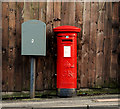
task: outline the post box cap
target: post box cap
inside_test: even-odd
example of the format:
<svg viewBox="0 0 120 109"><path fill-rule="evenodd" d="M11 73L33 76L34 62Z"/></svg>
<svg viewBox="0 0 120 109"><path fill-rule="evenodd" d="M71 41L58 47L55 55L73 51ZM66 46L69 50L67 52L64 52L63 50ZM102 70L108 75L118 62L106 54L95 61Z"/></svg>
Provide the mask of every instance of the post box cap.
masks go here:
<svg viewBox="0 0 120 109"><path fill-rule="evenodd" d="M56 32L76 32L74 33L80 32L81 29L77 27L73 26L66 25L62 26L59 26L55 28L53 28L53 31Z"/></svg>

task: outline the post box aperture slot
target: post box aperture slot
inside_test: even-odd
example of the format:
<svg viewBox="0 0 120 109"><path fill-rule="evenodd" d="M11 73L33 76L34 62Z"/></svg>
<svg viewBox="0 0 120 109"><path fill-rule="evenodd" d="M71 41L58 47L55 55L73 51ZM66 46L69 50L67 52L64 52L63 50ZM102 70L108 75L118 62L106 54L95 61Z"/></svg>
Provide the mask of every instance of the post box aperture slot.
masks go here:
<svg viewBox="0 0 120 109"><path fill-rule="evenodd" d="M64 43L73 43L73 40L71 39L62 39L61 42Z"/></svg>
<svg viewBox="0 0 120 109"><path fill-rule="evenodd" d="M71 39L62 39L62 42L73 42L73 40Z"/></svg>

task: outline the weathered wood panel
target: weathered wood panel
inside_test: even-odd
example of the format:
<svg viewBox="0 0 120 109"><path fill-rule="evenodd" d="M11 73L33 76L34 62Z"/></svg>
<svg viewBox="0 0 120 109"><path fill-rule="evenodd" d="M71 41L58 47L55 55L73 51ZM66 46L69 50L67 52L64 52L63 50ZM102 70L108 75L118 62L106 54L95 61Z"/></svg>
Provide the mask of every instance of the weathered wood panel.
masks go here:
<svg viewBox="0 0 120 109"><path fill-rule="evenodd" d="M61 2L54 2L54 15L53 24L53 28L54 28L58 26L60 26L61 16Z"/></svg>
<svg viewBox="0 0 120 109"><path fill-rule="evenodd" d="M22 19L23 13L23 9L24 3L19 3L19 1L16 5L16 54L15 69L15 91L22 91L23 76L24 76L22 72L23 72L23 60L22 62L23 59L21 55L21 25L23 22L23 17Z"/></svg>
<svg viewBox="0 0 120 109"><path fill-rule="evenodd" d="M8 55L8 61L9 65L8 68L9 66L8 71L8 76L9 74L8 79L8 91L14 91L15 83L14 84L15 74L15 67L16 53L16 21L15 23L16 20L15 19L16 15L15 17L16 9L16 3L14 2L10 2L9 5L9 39L7 40L9 40Z"/></svg>
<svg viewBox="0 0 120 109"><path fill-rule="evenodd" d="M108 87L109 83L110 68L110 47L111 43L110 42L110 38L111 24L108 24L112 22L110 22L111 16L111 11L110 11L112 7L111 8L110 3L106 3L105 6L106 8L105 15L104 30L104 68L103 77L104 83L103 87Z"/></svg>
<svg viewBox="0 0 120 109"><path fill-rule="evenodd" d="M52 48L53 52L53 56L52 54L53 58L53 63L54 61L53 65L54 63L53 68L54 69L52 73L52 88L55 89L56 88L57 76L56 77L57 71L56 73L57 67L56 63L57 57L57 38L55 33L53 37L53 43L52 41L53 50ZM60 26L61 20L61 10L62 6L61 8L61 2L54 2L54 11L53 9L54 15L53 24L53 28L58 27L56 26Z"/></svg>
<svg viewBox="0 0 120 109"><path fill-rule="evenodd" d="M99 10L98 22L96 22L98 25L97 33L96 40L96 79L95 84L96 82L95 87L98 88L102 87L103 81L103 73L104 69L103 68L104 62L103 58L104 60L104 30L103 32L104 28L104 21L105 9L104 2L100 2L99 5L98 11Z"/></svg>
<svg viewBox="0 0 120 109"><path fill-rule="evenodd" d="M73 25L71 26L75 25L75 2L62 2L62 6L61 19L61 25ZM72 7L72 8L71 9L71 7Z"/></svg>
<svg viewBox="0 0 120 109"><path fill-rule="evenodd" d="M2 93L2 2L0 2L0 20L1 18L0 25L0 84L1 82L0 86L0 90Z"/></svg>
<svg viewBox="0 0 120 109"><path fill-rule="evenodd" d="M8 72L7 74L8 70L8 30L9 32L8 27L9 14L8 11L9 5L6 1L6 3L2 3L2 29L3 27L2 32L2 90L4 91L8 91Z"/></svg>
<svg viewBox="0 0 120 109"><path fill-rule="evenodd" d="M81 60L82 54L81 56L82 49L82 45L81 40L82 42L81 38L82 40L82 34L83 20L83 13L84 3L78 2L80 3L77 3L75 4L76 8L75 13L75 23L76 27L77 27L81 28L81 32L78 34L77 43L77 57L78 55L77 61L77 65L78 69L76 70L78 71L77 74L78 72L77 77L77 82L78 90L80 88L81 84L80 82L81 78L80 79L81 75Z"/></svg>
<svg viewBox="0 0 120 109"><path fill-rule="evenodd" d="M88 76L89 87L95 87L95 77L97 72L96 69L96 44L97 32L97 28L98 22L97 24L98 20L98 4L96 1L95 3L91 3L91 11L90 9L91 13L90 16L91 14L90 23L90 34L89 45L89 49L88 64L88 73L89 71Z"/></svg>
<svg viewBox="0 0 120 109"><path fill-rule="evenodd" d="M52 87L52 76L53 70L54 70L52 66L53 64L53 57L52 59L53 53L53 46L52 48L53 42L53 36L54 38L53 33L53 2L47 2L46 17L47 15L46 22L46 27L47 35L46 33L47 37L46 35L47 40L46 38L47 42L47 55L45 59L45 61L46 67L45 65L46 68L44 72L45 77L44 78L45 82L44 80L44 88L47 89L51 89Z"/></svg>
<svg viewBox="0 0 120 109"><path fill-rule="evenodd" d="M68 16L70 16L66 13L69 13L67 11L68 7L68 3L66 2L62 2L61 17L62 18L61 21L61 25L66 25L64 24L68 25L69 24L68 20Z"/></svg>
<svg viewBox="0 0 120 109"><path fill-rule="evenodd" d="M120 37L119 38L118 41L119 39L119 41L117 49L118 57L118 70L117 79L118 87L120 87L120 83L119 85L120 81L120 78L119 80L120 76ZM120 2L119 5L119 9L118 14L119 12L119 21L120 19ZM119 37L120 36L120 33L119 31Z"/></svg>
<svg viewBox="0 0 120 109"><path fill-rule="evenodd" d="M81 87L88 87L88 76L89 72L88 71L88 63L89 49L89 45L90 31L90 4L91 3L87 2L85 3L84 4L83 20L84 23L83 24L83 29L82 44L82 52L81 67L81 75L80 79L81 81Z"/></svg>
<svg viewBox="0 0 120 109"><path fill-rule="evenodd" d="M119 40L119 25L118 25L120 21L118 20L120 20L119 15L120 17L119 13L120 15L119 8L119 4L118 3L114 3L113 5L112 18L111 17L112 21L111 24L112 22L112 28L111 33L112 31L111 38L111 56L110 71L110 85L108 86L112 87L116 87L117 83L116 85L117 81L117 79L119 72L118 65L118 61L119 61L118 57L119 53L118 55L119 51L118 53L117 50L119 46L120 41Z"/></svg>
<svg viewBox="0 0 120 109"><path fill-rule="evenodd" d="M46 2L40 2L39 5L39 20L44 21L42 22L46 22Z"/></svg>
<svg viewBox="0 0 120 109"><path fill-rule="evenodd" d="M31 19L35 19L38 20L39 18L39 3L37 2L32 2L31 5Z"/></svg>
<svg viewBox="0 0 120 109"><path fill-rule="evenodd" d="M118 3L102 3L92 2L90 3L72 2L28 2L20 3L3 3L2 6L3 9L2 12L3 17L2 18L3 24L2 22L3 31L2 29L3 34L2 45L2 55L3 63L2 61L3 69L3 79L2 83L3 91L18 91L29 90L30 86L30 56L21 56L21 24L25 21L33 19L38 19L46 23L47 27L47 56L43 57L43 56L36 56L37 63L36 70L36 90L41 90L56 89L56 75L55 77L56 69L56 54L57 46L56 37L53 32L53 28L62 25L71 25L75 26L80 27L82 31L78 36L77 40L78 40L77 48L78 58L78 89L82 87L83 88L87 87L88 88L112 87L116 87L117 78L119 69L119 36L119 7L120 7Z"/></svg>

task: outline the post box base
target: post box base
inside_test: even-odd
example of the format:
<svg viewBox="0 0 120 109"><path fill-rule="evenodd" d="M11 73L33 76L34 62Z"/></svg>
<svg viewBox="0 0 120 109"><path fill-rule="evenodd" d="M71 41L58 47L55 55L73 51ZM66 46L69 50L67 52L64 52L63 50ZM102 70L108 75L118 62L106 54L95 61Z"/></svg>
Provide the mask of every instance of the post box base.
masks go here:
<svg viewBox="0 0 120 109"><path fill-rule="evenodd" d="M63 89L59 88L58 91L57 95L60 97L71 97L76 95L76 89Z"/></svg>

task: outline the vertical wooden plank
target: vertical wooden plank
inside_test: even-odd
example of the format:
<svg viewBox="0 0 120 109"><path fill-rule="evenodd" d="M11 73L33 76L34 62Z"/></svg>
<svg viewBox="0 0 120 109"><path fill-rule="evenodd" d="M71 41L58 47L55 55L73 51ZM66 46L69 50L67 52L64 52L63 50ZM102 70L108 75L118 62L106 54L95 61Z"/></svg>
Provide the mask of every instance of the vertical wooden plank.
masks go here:
<svg viewBox="0 0 120 109"><path fill-rule="evenodd" d="M74 26L75 24L75 2L62 2L62 8L61 21L61 25L69 25Z"/></svg>
<svg viewBox="0 0 120 109"><path fill-rule="evenodd" d="M67 11L68 7L68 3L66 2L62 2L61 17L61 25L66 25L64 24L68 25L69 21L68 23L68 12Z"/></svg>
<svg viewBox="0 0 120 109"><path fill-rule="evenodd" d="M109 2L106 2L105 6L106 6L105 18L105 22L104 26L105 24L104 31L104 85L102 86L107 87L109 86L109 82L110 70L110 48L111 42L110 44L110 39L111 35L110 37L111 33L111 16L110 15L112 11L111 10L112 8Z"/></svg>
<svg viewBox="0 0 120 109"><path fill-rule="evenodd" d="M108 33L109 45L108 43L109 48L107 49L109 49L108 56L108 66L109 64L108 71L109 77L108 82L108 86L106 87L110 87L110 84L112 87L112 84L110 82L110 70L111 60L110 62L111 58L111 44L112 30L112 10L113 12L112 7L112 3L110 2L107 7L108 8L107 12L108 10L108 22L109 20L108 25ZM117 62L117 59L116 60ZM112 71L112 73L113 73L113 72ZM114 85L115 85L115 84L114 83Z"/></svg>
<svg viewBox="0 0 120 109"><path fill-rule="evenodd" d="M52 46L53 49L52 50L54 54L52 54L53 59L53 63L51 64L53 64L52 69L53 69L52 74L52 88L55 89L56 88L56 84L57 80L55 79L57 79L55 75L56 73L57 75L56 68L57 68L56 63L57 55L56 57L57 51L57 39L56 35L54 35L52 44L53 48ZM58 27L56 26L60 26L61 20L61 2L54 2L54 5L53 10L54 8L53 12L54 16L53 23L53 28Z"/></svg>
<svg viewBox="0 0 120 109"><path fill-rule="evenodd" d="M89 74L88 75L89 87L91 87L91 88L95 86L95 82L96 68L96 43L97 29L98 14L98 3L96 2L94 3L93 1L91 4L91 11L90 16L91 14L90 25L90 32L89 47L89 64L88 62L89 66L88 64L89 69L88 70Z"/></svg>
<svg viewBox="0 0 120 109"><path fill-rule="evenodd" d="M85 2L84 4L83 19L83 29L82 44L82 52L81 67L81 87L88 87L88 62L89 48L89 44L90 30L90 3L89 2Z"/></svg>
<svg viewBox="0 0 120 109"><path fill-rule="evenodd" d="M84 3L82 2L76 2L75 5L75 25L80 28L82 28L83 22L83 13Z"/></svg>
<svg viewBox="0 0 120 109"><path fill-rule="evenodd" d="M81 85L80 80L80 78L81 74L80 76L81 72L81 59L82 45L81 41L82 33L83 27L82 29L83 25L83 9L84 3L80 2L76 2L75 18L75 20L76 24L75 22L76 27L80 28L81 30L82 31L78 34L77 43L77 55L78 53L77 58L78 58L77 61L78 66L77 70L78 68L77 73L78 71L77 84L79 90Z"/></svg>
<svg viewBox="0 0 120 109"><path fill-rule="evenodd" d="M96 79L95 83L95 87L97 88L101 88L104 83L103 80L103 78L104 74L103 76L104 71L103 67L104 69L104 23L105 9L105 5L104 7L105 3L101 2L99 4L99 10L98 14L99 12L98 19L98 23L97 21L98 25L98 29L96 39L96 77L95 81Z"/></svg>
<svg viewBox="0 0 120 109"><path fill-rule="evenodd" d="M16 15L15 17L16 11L16 3L14 2L9 2L9 45L8 60L9 65L8 72L8 76L9 74L8 79L8 91L14 91L15 83L14 84L15 74L14 76L15 72L15 66L16 52L16 26L15 19Z"/></svg>
<svg viewBox="0 0 120 109"><path fill-rule="evenodd" d="M24 74L23 79L23 84L22 87L23 85L23 90L29 90L30 88L30 57L28 56L23 56L23 76ZM24 2L24 22L30 20L31 20L31 15L32 17L31 10L31 3L29 2Z"/></svg>
<svg viewBox="0 0 120 109"><path fill-rule="evenodd" d="M24 2L24 22L28 20L30 20L32 15L31 14L31 2Z"/></svg>
<svg viewBox="0 0 120 109"><path fill-rule="evenodd" d="M32 16L31 14L31 19L35 19L38 20L39 18L39 10L38 6L39 8L39 3L37 2L32 2L31 5L31 12Z"/></svg>
<svg viewBox="0 0 120 109"><path fill-rule="evenodd" d="M37 66L36 79L36 90L44 90L44 89L43 86L44 88L43 79L43 74L44 62L44 58L42 57L37 57Z"/></svg>
<svg viewBox="0 0 120 109"><path fill-rule="evenodd" d="M48 3L44 2L40 2L39 5L39 20L43 21L45 24L46 20L46 4Z"/></svg>
<svg viewBox="0 0 120 109"><path fill-rule="evenodd" d="M9 15L8 11L9 5L6 1L5 3L2 3L2 29L3 27L2 32L2 91L8 91L8 25Z"/></svg>
<svg viewBox="0 0 120 109"><path fill-rule="evenodd" d="M117 49L118 57L118 73L117 71L118 75L117 73L117 79L118 87L120 87L120 83L119 85L120 81L120 38L119 36L119 41ZM118 12L119 14L118 13L119 19L120 22L120 2L118 6L119 6ZM120 37L120 33L119 31L119 35ZM119 23L118 22L118 24L119 24ZM120 104L119 105L120 107Z"/></svg>
<svg viewBox="0 0 120 109"><path fill-rule="evenodd" d="M1 82L0 86L0 90L2 93L2 2L0 0L0 20L1 18L0 23L0 82ZM2 99L1 98L1 100L2 100Z"/></svg>
<svg viewBox="0 0 120 109"><path fill-rule="evenodd" d="M47 55L45 59L45 65L46 69L45 67L46 71L44 73L44 88L47 89L51 89L52 87L52 80L51 82L52 78L52 71L53 71L52 67L53 69L52 64L53 60L52 55L53 48L52 50L53 46L52 48L53 38L53 2L48 1L47 4L47 8L46 12L47 10L46 14L47 18L46 16L46 28L47 32L46 30L47 34L46 33L47 37Z"/></svg>
<svg viewBox="0 0 120 109"><path fill-rule="evenodd" d="M69 20L69 25L74 26L75 26L75 2L69 2L69 6L68 4L69 8L69 14L68 12L69 18L68 16ZM72 7L72 8L71 9L71 7Z"/></svg>
<svg viewBox="0 0 120 109"><path fill-rule="evenodd" d="M119 85L120 81L120 78L119 80L120 76L120 43L119 43L117 51L118 53L118 72L117 79L118 87L120 87L120 83ZM119 21L120 19L120 2L119 5L119 12L118 10L119 14ZM120 33L119 31L119 35L120 37ZM120 41L120 38L119 39Z"/></svg>
<svg viewBox="0 0 120 109"><path fill-rule="evenodd" d="M111 56L110 71L110 85L109 86L113 88L117 87L117 78L119 70L118 69L118 55L117 50L119 46L119 39L118 41L119 37L119 3L113 3L113 9L111 14L112 18L112 29L111 44Z"/></svg>
<svg viewBox="0 0 120 109"><path fill-rule="evenodd" d="M22 2L17 2L16 7L16 34L17 32L16 37L16 60L15 64L16 62L15 69L15 91L22 91L23 76L25 76L22 74L23 70L23 64L22 60L23 62L23 57L21 55L21 25L23 22L23 17L22 19L23 13L23 9L24 3Z"/></svg>
<svg viewBox="0 0 120 109"><path fill-rule="evenodd" d="M58 27L56 26L60 26L61 16L61 2L54 2L54 12L53 10L54 14L54 19L52 20L54 20L53 24L53 28Z"/></svg>

